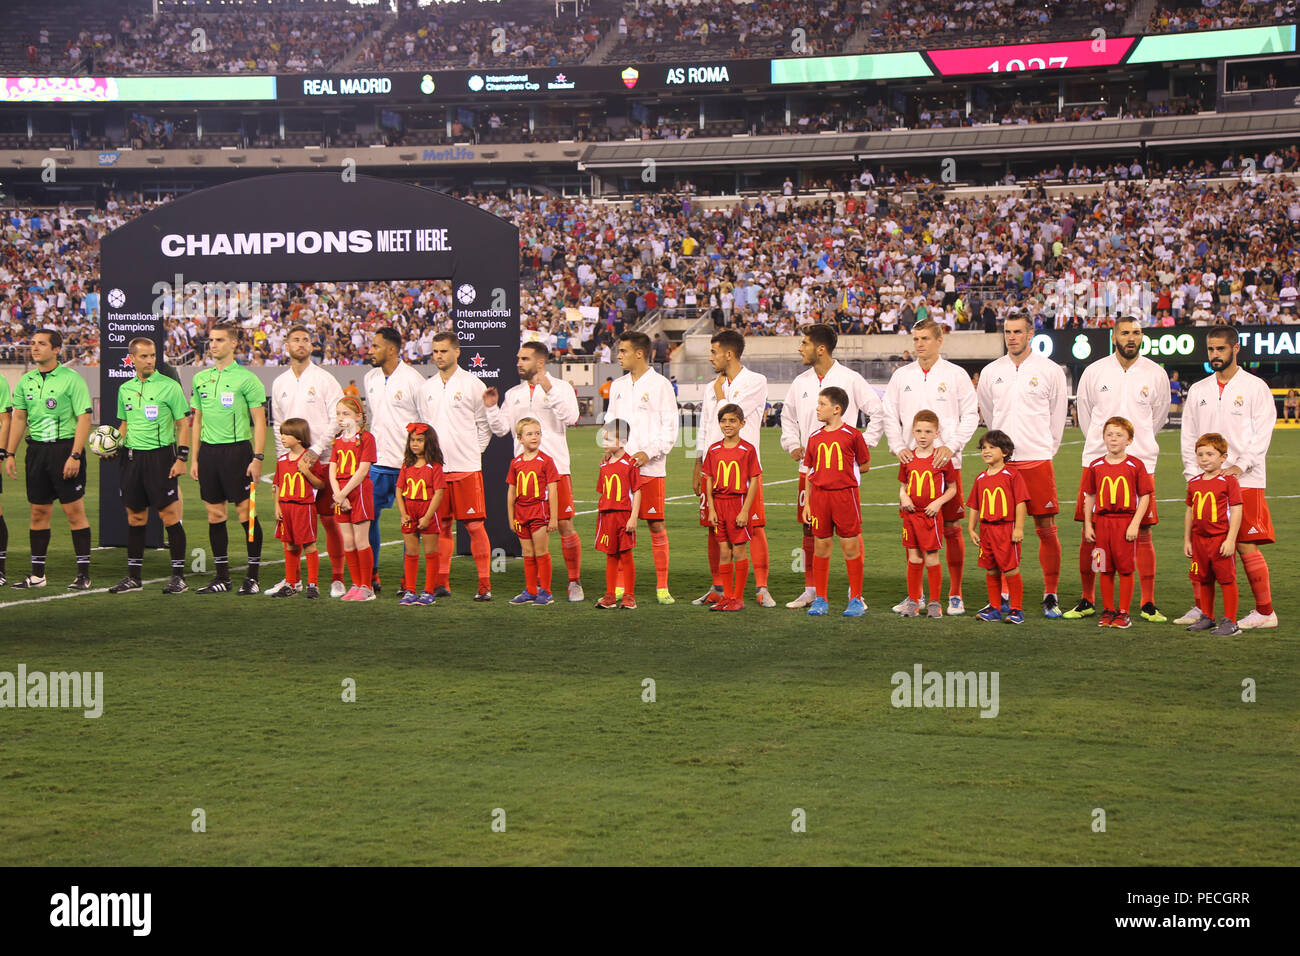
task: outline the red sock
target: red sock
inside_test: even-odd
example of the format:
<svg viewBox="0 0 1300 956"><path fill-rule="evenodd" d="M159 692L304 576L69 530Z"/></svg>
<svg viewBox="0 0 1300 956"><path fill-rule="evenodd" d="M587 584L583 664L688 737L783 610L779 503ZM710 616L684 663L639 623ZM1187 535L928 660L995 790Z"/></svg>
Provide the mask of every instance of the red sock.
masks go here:
<svg viewBox="0 0 1300 956"><path fill-rule="evenodd" d="M733 573L734 577L732 589L732 598L743 600L746 585L748 577L749 565L748 559L742 559L733 561Z"/></svg>
<svg viewBox="0 0 1300 956"><path fill-rule="evenodd" d="M624 600L634 599L636 575L633 552L629 550L622 553L620 563L620 572L625 590Z"/></svg>
<svg viewBox="0 0 1300 956"><path fill-rule="evenodd" d="M404 553L402 589L408 591L415 590L416 579L418 572L418 567L419 555L411 553Z"/></svg>
<svg viewBox="0 0 1300 956"><path fill-rule="evenodd" d="M750 544L754 574L757 588L764 588L768 586L770 556L768 541L763 527L752 529L752 538Z"/></svg>
<svg viewBox="0 0 1300 956"><path fill-rule="evenodd" d="M612 597L615 593L618 584L619 572L619 557L615 554L607 554L606 563L606 595Z"/></svg>
<svg viewBox="0 0 1300 956"><path fill-rule="evenodd" d="M813 561L814 580L817 596L826 599L828 594L830 557L819 557L814 554Z"/></svg>
<svg viewBox="0 0 1300 956"><path fill-rule="evenodd" d="M1095 545L1081 538L1079 557L1079 568L1081 584L1081 595L1082 599L1094 604L1096 600L1095 587L1096 573L1093 568L1093 554Z"/></svg>
<svg viewBox="0 0 1300 956"><path fill-rule="evenodd" d="M1001 602L1002 587L1000 574L993 572L992 573L986 572L986 584L989 606L995 609L999 609Z"/></svg>
<svg viewBox="0 0 1300 956"><path fill-rule="evenodd" d="M926 571L927 571L930 593L929 601L940 601L942 588L942 565L936 564L927 566Z"/></svg>
<svg viewBox="0 0 1300 956"><path fill-rule="evenodd" d="M466 522L469 535L471 552L478 574L479 589L490 590L490 565L491 547L489 538L486 531L484 521Z"/></svg>
<svg viewBox="0 0 1300 956"><path fill-rule="evenodd" d="M365 547L356 549L357 560L361 576L361 587L371 588L374 570L374 561L373 552L367 543Z"/></svg>
<svg viewBox="0 0 1300 956"><path fill-rule="evenodd" d="M907 582L909 599L919 604L922 600L922 584L924 572L924 566L918 562L914 563L909 560L907 564Z"/></svg>
<svg viewBox="0 0 1300 956"><path fill-rule="evenodd" d="M1120 612L1127 613L1131 610L1131 604L1134 587L1134 574L1119 574L1119 605L1118 609Z"/></svg>
<svg viewBox="0 0 1300 956"><path fill-rule="evenodd" d="M1149 603L1154 604L1154 587L1156 571L1156 557L1150 530L1140 530L1137 541L1137 566L1140 583L1141 599L1141 604L1145 605Z"/></svg>
<svg viewBox="0 0 1300 956"><path fill-rule="evenodd" d="M319 572L319 560L320 556L318 551L313 551L306 554L307 576L307 584L314 586L318 584Z"/></svg>
<svg viewBox="0 0 1300 956"><path fill-rule="evenodd" d="M444 525L444 529L438 534L438 550L440 562L438 585L449 588L450 563L455 551L455 542L454 523L448 520Z"/></svg>
<svg viewBox="0 0 1300 956"><path fill-rule="evenodd" d="M437 586L437 582L439 577L441 561L438 551L436 549L431 552L425 552L425 581L424 590L431 594Z"/></svg>
<svg viewBox="0 0 1300 956"><path fill-rule="evenodd" d="M1100 586L1103 610L1110 612L1115 612L1115 576L1113 572L1101 573L1100 580Z"/></svg>
<svg viewBox="0 0 1300 956"><path fill-rule="evenodd" d="M536 560L538 584L539 589L543 591L550 592L552 583L553 571L553 566L552 559L549 553L536 556Z"/></svg>
<svg viewBox="0 0 1300 956"><path fill-rule="evenodd" d="M733 580L733 561L722 562L720 560L718 566L718 570L715 580L723 589L724 599L728 600L735 596L732 592Z"/></svg>
<svg viewBox="0 0 1300 956"><path fill-rule="evenodd" d="M1199 606L1203 614L1207 617L1213 619L1214 615L1215 596L1214 583L1212 582L1203 582L1200 586L1200 597Z"/></svg>
<svg viewBox="0 0 1300 956"><path fill-rule="evenodd" d="M661 589L667 589L668 585L669 555L669 542L666 530L651 534L652 554L656 573L657 587Z"/></svg>
<svg viewBox="0 0 1300 956"><path fill-rule="evenodd" d="M1036 529L1040 541L1039 552L1039 557L1044 579L1044 593L1053 594L1057 593L1059 582L1062 553L1061 545L1056 525L1054 524L1047 527L1041 527Z"/></svg>
<svg viewBox="0 0 1300 956"><path fill-rule="evenodd" d="M961 596L964 565L965 547L964 538L960 527L954 527L946 526L944 532L947 562L949 573L949 596ZM931 595L931 600L937 600L936 595ZM1000 601L994 604L999 606Z"/></svg>
<svg viewBox="0 0 1300 956"><path fill-rule="evenodd" d="M1019 610L1023 611L1023 582L1022 575L1018 573L1014 575L1008 575L1003 578L1008 591L1008 601L1011 610Z"/></svg>
<svg viewBox="0 0 1300 956"><path fill-rule="evenodd" d="M561 538L562 555L570 581L578 581L581 576L581 539L579 534L575 532Z"/></svg>
<svg viewBox="0 0 1300 956"><path fill-rule="evenodd" d="M359 586L360 580L360 568L357 558L357 551L354 549L345 549L345 559L351 581L353 587Z"/></svg>
<svg viewBox="0 0 1300 956"><path fill-rule="evenodd" d="M721 587L725 590L727 582L723 577L721 572L720 545L715 532L710 529L707 534L707 552L710 571L714 587Z"/></svg>
<svg viewBox="0 0 1300 956"><path fill-rule="evenodd" d="M300 580L300 567L301 553L292 551L287 545L284 550L286 565L286 571L285 580L291 586L296 587Z"/></svg>
<svg viewBox="0 0 1300 956"><path fill-rule="evenodd" d="M1238 586L1235 582L1221 585L1226 616L1233 621L1237 620L1238 611L1239 597Z"/></svg>
<svg viewBox="0 0 1300 956"><path fill-rule="evenodd" d="M536 557L525 555L523 559L525 575L525 591L531 594L536 594L537 590L537 568Z"/></svg>
<svg viewBox="0 0 1300 956"><path fill-rule="evenodd" d="M862 594L864 571L864 559L860 551L858 558L846 558L846 569L848 574L850 593L850 598L861 598Z"/></svg>
<svg viewBox="0 0 1300 956"><path fill-rule="evenodd" d="M341 534L338 528L335 516L331 515L322 515L320 518L325 530L326 546L331 566L332 581L343 581L345 568L344 551Z"/></svg>
<svg viewBox="0 0 1300 956"><path fill-rule="evenodd" d="M815 589L816 579L813 562L815 558L814 549L814 538L810 535L805 533L802 543L802 549L804 561L805 587Z"/></svg>
<svg viewBox="0 0 1300 956"><path fill-rule="evenodd" d="M1256 610L1263 615L1272 614L1274 610L1271 598L1271 586L1269 569L1263 551L1253 551L1242 556L1242 563L1255 599Z"/></svg>

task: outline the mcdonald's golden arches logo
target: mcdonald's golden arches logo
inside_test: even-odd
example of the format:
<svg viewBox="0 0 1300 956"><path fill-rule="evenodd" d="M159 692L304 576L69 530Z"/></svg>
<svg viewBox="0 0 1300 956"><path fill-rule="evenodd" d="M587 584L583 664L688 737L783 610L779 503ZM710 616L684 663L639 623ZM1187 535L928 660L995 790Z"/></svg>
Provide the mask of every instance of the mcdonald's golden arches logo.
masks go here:
<svg viewBox="0 0 1300 956"><path fill-rule="evenodd" d="M1192 560L1190 564L1190 572L1194 577L1200 574L1198 561Z"/></svg>
<svg viewBox="0 0 1300 956"><path fill-rule="evenodd" d="M715 476L715 487L724 490L742 491L740 473L740 464L736 461L718 461Z"/></svg>
<svg viewBox="0 0 1300 956"><path fill-rule="evenodd" d="M1107 495L1109 491L1109 504L1113 506L1121 506L1119 493L1122 489L1123 496L1122 507L1127 508L1131 506L1130 486L1126 476L1107 476L1102 478L1099 489L1098 502L1104 507L1107 503Z"/></svg>
<svg viewBox="0 0 1300 956"><path fill-rule="evenodd" d="M617 501L621 501L623 497L623 490L620 476L616 475L608 475L603 478L604 484L604 488L603 493L606 498Z"/></svg>
<svg viewBox="0 0 1300 956"><path fill-rule="evenodd" d="M844 471L843 448L839 443L827 443L818 445L816 466L817 470L830 469L833 456L836 462L836 470Z"/></svg>
<svg viewBox="0 0 1300 956"><path fill-rule="evenodd" d="M531 484L532 493L531 497L540 497L538 474L534 471L521 471L517 473L516 488L516 493L518 497L529 497L528 490Z"/></svg>
<svg viewBox="0 0 1300 956"><path fill-rule="evenodd" d="M344 449L337 452L337 456L336 465L339 472L349 475L355 474L357 467L357 460L356 453L350 449Z"/></svg>
<svg viewBox="0 0 1300 956"><path fill-rule="evenodd" d="M306 481L304 475L299 471L283 474L278 494L283 498L298 497L304 497L306 493Z"/></svg>
<svg viewBox="0 0 1300 956"><path fill-rule="evenodd" d="M928 471L912 471L908 478L907 492L910 497L927 497L931 500L937 497L933 472Z"/></svg>
<svg viewBox="0 0 1300 956"><path fill-rule="evenodd" d="M1216 495L1212 492L1194 492L1194 502L1195 516L1198 521L1203 520L1203 514L1206 506L1208 503L1211 523L1218 523Z"/></svg>
<svg viewBox="0 0 1300 956"><path fill-rule="evenodd" d="M422 478L418 479L408 477L406 481L404 492L404 497L410 500L428 500L428 490L426 481Z"/></svg>
<svg viewBox="0 0 1300 956"><path fill-rule="evenodd" d="M981 492L980 518L990 520L1010 517L1005 489L1001 487L986 488ZM994 506L1000 503L1001 509L999 513Z"/></svg>

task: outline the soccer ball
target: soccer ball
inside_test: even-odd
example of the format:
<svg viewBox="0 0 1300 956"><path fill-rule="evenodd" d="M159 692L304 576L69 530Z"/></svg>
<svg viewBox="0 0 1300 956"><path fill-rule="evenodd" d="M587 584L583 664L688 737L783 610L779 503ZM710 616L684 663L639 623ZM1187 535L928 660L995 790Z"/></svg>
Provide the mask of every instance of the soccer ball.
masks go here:
<svg viewBox="0 0 1300 956"><path fill-rule="evenodd" d="M119 308L125 303L125 294L120 288L114 288L108 292L107 298L109 305L114 308Z"/></svg>
<svg viewBox="0 0 1300 956"><path fill-rule="evenodd" d="M458 300L462 305L467 306L473 303L476 298L476 291L473 285L467 284L463 284L456 290L456 296Z"/></svg>
<svg viewBox="0 0 1300 956"><path fill-rule="evenodd" d="M94 454L101 457L113 455L118 451L122 441L122 437L118 429L110 425L101 425L90 434L87 445Z"/></svg>

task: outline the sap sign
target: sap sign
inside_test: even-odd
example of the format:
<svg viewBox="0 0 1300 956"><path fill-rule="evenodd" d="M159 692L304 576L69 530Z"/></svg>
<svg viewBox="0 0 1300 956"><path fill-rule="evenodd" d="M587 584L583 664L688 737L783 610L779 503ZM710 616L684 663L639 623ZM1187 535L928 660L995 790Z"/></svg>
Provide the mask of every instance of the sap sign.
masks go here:
<svg viewBox="0 0 1300 956"><path fill-rule="evenodd" d="M669 68L666 81L668 85L690 85L706 83L731 83L727 65L718 66L682 67Z"/></svg>

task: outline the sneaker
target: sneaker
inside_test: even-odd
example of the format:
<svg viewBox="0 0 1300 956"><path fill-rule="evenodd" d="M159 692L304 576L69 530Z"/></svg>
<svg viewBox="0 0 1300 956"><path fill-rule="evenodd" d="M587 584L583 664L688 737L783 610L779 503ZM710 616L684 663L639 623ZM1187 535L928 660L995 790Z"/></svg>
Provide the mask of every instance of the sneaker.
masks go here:
<svg viewBox="0 0 1300 956"><path fill-rule="evenodd" d="M1140 613L1142 618L1148 621L1156 623L1161 623L1165 622L1169 619L1160 612L1153 602L1148 602L1142 605Z"/></svg>
<svg viewBox="0 0 1300 956"><path fill-rule="evenodd" d="M554 597L551 591L539 590L534 601L535 605L540 606L545 606L554 603Z"/></svg>
<svg viewBox="0 0 1300 956"><path fill-rule="evenodd" d="M6 576L2 573L0 573L0 588L6 586L7 580Z"/></svg>
<svg viewBox="0 0 1300 956"><path fill-rule="evenodd" d="M618 603L618 598L613 594L606 593L594 603L597 609L612 609L617 607Z"/></svg>
<svg viewBox="0 0 1300 956"><path fill-rule="evenodd" d="M961 615L967 613L961 595L954 595L949 597L949 605L947 611L948 615Z"/></svg>
<svg viewBox="0 0 1300 956"><path fill-rule="evenodd" d="M717 609L727 612L732 612L743 611L745 608L745 603L742 598L734 598L725 602L725 606Z"/></svg>
<svg viewBox="0 0 1300 956"><path fill-rule="evenodd" d="M1015 609L1011 609L1005 619L1007 623L1019 625L1025 623L1025 618L1022 609L1017 608Z"/></svg>
<svg viewBox="0 0 1300 956"><path fill-rule="evenodd" d="M415 595L415 592L400 587L397 591L395 596L398 603L401 604L408 595Z"/></svg>
<svg viewBox="0 0 1300 956"><path fill-rule="evenodd" d="M714 605L724 600L724 590L719 586L714 585L705 594L691 602L694 606Z"/></svg>
<svg viewBox="0 0 1300 956"><path fill-rule="evenodd" d="M918 617L921 606L919 602L913 600L909 597L900 604L895 606L894 612L904 617Z"/></svg>
<svg viewBox="0 0 1300 956"><path fill-rule="evenodd" d="M398 603L403 606L415 606L418 602L418 595L414 592L407 591L403 595L403 596Z"/></svg>
<svg viewBox="0 0 1300 956"><path fill-rule="evenodd" d="M491 591L488 588L480 587L473 600L477 602L490 602L493 600Z"/></svg>
<svg viewBox="0 0 1300 956"><path fill-rule="evenodd" d="M1187 631L1192 632L1207 631L1215 629L1216 625L1215 620L1211 617L1203 615L1201 618L1186 628Z"/></svg>
<svg viewBox="0 0 1300 956"><path fill-rule="evenodd" d="M162 590L162 594L177 594L186 592L188 589L188 585L183 576L174 574L170 577L169 581Z"/></svg>
<svg viewBox="0 0 1300 956"><path fill-rule="evenodd" d="M807 613L810 616L826 616L829 611L829 606L828 601L824 598L818 596L810 603Z"/></svg>
<svg viewBox="0 0 1300 956"><path fill-rule="evenodd" d="M431 592L423 591L417 596L414 603L420 606L431 606L436 604L436 599Z"/></svg>
<svg viewBox="0 0 1300 956"><path fill-rule="evenodd" d="M348 589L342 580L332 580L329 594L330 598L341 598L346 594Z"/></svg>
<svg viewBox="0 0 1300 956"><path fill-rule="evenodd" d="M1096 613L1096 608L1093 603L1085 599L1080 599L1080 601L1070 610L1063 613L1062 617L1066 619L1079 619L1091 616Z"/></svg>
<svg viewBox="0 0 1300 956"><path fill-rule="evenodd" d="M732 599L725 597L725 595L720 595L712 602L706 605L706 610L712 612L725 610L730 603Z"/></svg>
<svg viewBox="0 0 1300 956"><path fill-rule="evenodd" d="M141 580L128 575L115 585L108 588L108 593L115 594L143 590L143 585Z"/></svg>
<svg viewBox="0 0 1300 956"><path fill-rule="evenodd" d="M755 597L755 601L760 607L769 608L773 608L777 606L777 602L772 597L767 587L756 588Z"/></svg>
<svg viewBox="0 0 1300 956"><path fill-rule="evenodd" d="M368 601L372 601L376 599L377 595L375 591L372 587L361 587L359 596L355 600L361 602Z"/></svg>
<svg viewBox="0 0 1300 956"><path fill-rule="evenodd" d="M242 596L254 595L258 594L260 590L258 582L255 578L250 577L246 577L236 594Z"/></svg>
<svg viewBox="0 0 1300 956"><path fill-rule="evenodd" d="M1112 619L1110 627L1120 629L1129 629L1131 626L1131 618L1129 612L1117 612Z"/></svg>
<svg viewBox="0 0 1300 956"><path fill-rule="evenodd" d="M319 599L321 595L317 585L307 584L303 590L303 596L307 599Z"/></svg>
<svg viewBox="0 0 1300 956"><path fill-rule="evenodd" d="M1244 630L1253 629L1274 629L1278 627L1278 619L1275 611L1267 615L1261 614L1255 609L1249 615L1237 622L1240 629Z"/></svg>
<svg viewBox="0 0 1300 956"><path fill-rule="evenodd" d="M40 588L46 586L47 582L45 576L39 576L29 575L21 581L14 584L13 588L22 590Z"/></svg>
<svg viewBox="0 0 1300 956"><path fill-rule="evenodd" d="M230 578L218 576L211 581L208 585L198 589L196 593L201 594L210 594L223 593L231 590L232 582Z"/></svg>
<svg viewBox="0 0 1300 956"><path fill-rule="evenodd" d="M438 586L432 593L434 598L437 599L446 598L451 596L451 591L446 586Z"/></svg>
<svg viewBox="0 0 1300 956"><path fill-rule="evenodd" d="M909 603L911 597L906 597L903 601L895 605L891 609L892 612L901 615L905 606Z"/></svg>
<svg viewBox="0 0 1300 956"><path fill-rule="evenodd" d="M941 604L937 601L932 601L928 603L926 617L933 619L940 619L944 616Z"/></svg>
<svg viewBox="0 0 1300 956"><path fill-rule="evenodd" d="M1057 595L1053 593L1045 594L1042 602L1043 616L1050 619L1058 619L1062 617L1062 612L1060 608Z"/></svg>
<svg viewBox="0 0 1300 956"><path fill-rule="evenodd" d="M1234 636L1241 633L1242 629L1237 622L1226 616L1220 619L1218 626L1211 633L1215 636Z"/></svg>
<svg viewBox="0 0 1300 956"><path fill-rule="evenodd" d="M619 604L619 609L630 610L637 610L637 604L634 595L627 594L625 593Z"/></svg>
<svg viewBox="0 0 1300 956"><path fill-rule="evenodd" d="M867 608L866 604L861 597L855 597L849 600L845 610L842 614L843 617L860 617L865 615Z"/></svg>
<svg viewBox="0 0 1300 956"><path fill-rule="evenodd" d="M582 586L579 581L568 581L568 601L574 603L585 601L585 594Z"/></svg>
<svg viewBox="0 0 1300 956"><path fill-rule="evenodd" d="M1101 614L1098 621L1098 626L1104 628L1109 628L1112 624L1116 616L1116 612L1109 610L1104 610Z"/></svg>
<svg viewBox="0 0 1300 956"><path fill-rule="evenodd" d="M987 605L977 613L977 619L987 622L1001 621L1001 614L999 610L989 605Z"/></svg>
<svg viewBox="0 0 1300 956"><path fill-rule="evenodd" d="M656 596L657 600L660 605L671 605L676 603L674 599L667 588L658 588L656 591Z"/></svg>
<svg viewBox="0 0 1300 956"><path fill-rule="evenodd" d="M816 595L815 590L806 588L802 594L792 601L786 604L787 609L801 609L806 608L813 604L816 599Z"/></svg>
<svg viewBox="0 0 1300 956"><path fill-rule="evenodd" d="M280 589L276 594L270 596L277 599L290 598L297 595L299 592L297 586L286 586Z"/></svg>
<svg viewBox="0 0 1300 956"><path fill-rule="evenodd" d="M65 589L69 591L90 591L92 586L91 579L87 574L78 574L74 580Z"/></svg>
<svg viewBox="0 0 1300 956"><path fill-rule="evenodd" d="M289 587L287 579L282 579L270 588L266 589L263 593L267 596L272 597L278 596L281 591L287 587Z"/></svg>
<svg viewBox="0 0 1300 956"><path fill-rule="evenodd" d="M518 605L531 604L535 602L537 597L537 593L529 592L524 590L508 601L509 605Z"/></svg>
<svg viewBox="0 0 1300 956"><path fill-rule="evenodd" d="M1174 620L1174 624L1185 625L1189 625L1195 623L1205 616L1199 607L1195 605L1180 617Z"/></svg>

